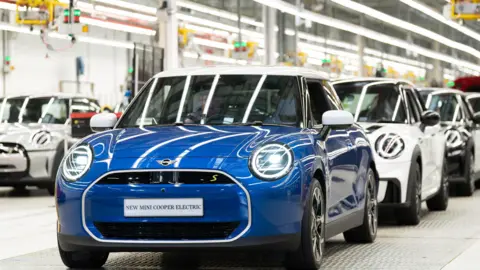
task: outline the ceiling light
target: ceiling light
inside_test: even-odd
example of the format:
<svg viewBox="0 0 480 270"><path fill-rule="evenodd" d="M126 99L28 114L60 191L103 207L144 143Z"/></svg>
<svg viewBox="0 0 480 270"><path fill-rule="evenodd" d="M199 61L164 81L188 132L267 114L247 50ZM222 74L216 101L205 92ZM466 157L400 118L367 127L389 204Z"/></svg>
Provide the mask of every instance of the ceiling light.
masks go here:
<svg viewBox="0 0 480 270"><path fill-rule="evenodd" d="M90 18L82 17L80 19L81 24L82 23L97 26L114 30L139 34L149 35L152 36L156 34L155 30L139 27L132 26L123 24L109 22Z"/></svg>
<svg viewBox="0 0 480 270"><path fill-rule="evenodd" d="M436 59L459 66L463 66L475 70L480 71L480 66L461 60L433 51L424 48L416 45L411 44L403 40L392 37L366 28L333 18L314 13L305 9L300 13L295 6L280 0L254 0L254 1L262 4L305 19L309 19L317 23L360 35L380 42L412 51L430 58Z"/></svg>
<svg viewBox="0 0 480 270"><path fill-rule="evenodd" d="M373 18L392 25L418 34L441 43L447 46L470 54L480 59L480 51L473 48L449 39L432 31L426 29L414 24L407 22L364 5L354 1L350 0L331 0L334 2L344 7L364 14Z"/></svg>

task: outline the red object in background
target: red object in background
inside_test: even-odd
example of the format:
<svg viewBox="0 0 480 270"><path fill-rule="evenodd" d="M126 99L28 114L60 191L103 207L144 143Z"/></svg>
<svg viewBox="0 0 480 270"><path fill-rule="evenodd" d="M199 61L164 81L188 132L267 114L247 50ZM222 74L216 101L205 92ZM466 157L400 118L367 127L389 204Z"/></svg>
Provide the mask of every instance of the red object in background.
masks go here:
<svg viewBox="0 0 480 270"><path fill-rule="evenodd" d="M457 78L455 81L454 80L455 84L454 88L465 92L480 92L480 77L463 77L461 78Z"/></svg>

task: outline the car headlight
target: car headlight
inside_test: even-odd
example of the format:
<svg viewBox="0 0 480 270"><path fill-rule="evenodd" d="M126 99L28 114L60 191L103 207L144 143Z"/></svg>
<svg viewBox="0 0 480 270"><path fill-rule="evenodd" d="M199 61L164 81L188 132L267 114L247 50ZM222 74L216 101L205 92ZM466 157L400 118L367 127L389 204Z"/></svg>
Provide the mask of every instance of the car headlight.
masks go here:
<svg viewBox="0 0 480 270"><path fill-rule="evenodd" d="M448 130L445 132L446 138L446 146L449 148L455 148L461 146L463 143L462 134L457 130Z"/></svg>
<svg viewBox="0 0 480 270"><path fill-rule="evenodd" d="M86 173L90 167L92 160L93 155L91 150L89 146L85 145L81 145L71 150L64 160L62 168L62 174L65 179L69 181L76 181Z"/></svg>
<svg viewBox="0 0 480 270"><path fill-rule="evenodd" d="M376 141L375 145L375 149L379 156L386 159L394 159L400 156L403 151L404 151L405 147L405 143L403 139L399 135L392 133L382 134Z"/></svg>
<svg viewBox="0 0 480 270"><path fill-rule="evenodd" d="M259 178L263 180L273 181L283 177L289 173L293 166L293 161L294 159L292 150L286 145L277 143L271 143L262 146L256 149L252 154L249 161L249 166L254 175Z"/></svg>

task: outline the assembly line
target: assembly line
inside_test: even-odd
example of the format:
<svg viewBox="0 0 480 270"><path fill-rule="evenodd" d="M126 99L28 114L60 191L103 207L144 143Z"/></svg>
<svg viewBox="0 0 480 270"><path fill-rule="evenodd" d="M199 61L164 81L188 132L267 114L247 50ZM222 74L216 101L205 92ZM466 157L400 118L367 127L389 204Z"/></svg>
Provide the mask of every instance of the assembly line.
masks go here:
<svg viewBox="0 0 480 270"><path fill-rule="evenodd" d="M355 78L330 81L320 73L308 69L287 67L218 67L181 69L159 73L149 80L122 113L104 112L95 100L82 96L11 97L3 99L2 110L4 134L0 137L4 170L1 185L15 188L2 191L3 200L24 198L37 205L23 215L21 211L7 211L2 218L11 220L5 229L13 233L1 237L19 244L11 249L4 245L0 265L26 267L39 256L48 258L36 265L62 268L60 261L69 268L101 268L159 266L165 263L182 263L181 255L194 252L198 268L207 267L221 252L239 256L232 265L217 261L214 267L284 267L288 269L337 269L343 267L354 269L446 269L469 262L462 254L476 247L480 232L474 225L477 197L475 190L479 171L480 113L473 110L474 100L469 93L452 89L418 88L408 81L383 78ZM238 254L253 252L269 253L272 259L251 264ZM29 235L22 235L25 223L38 225ZM52 176L37 179L38 170ZM409 251L392 257L385 254ZM42 171L37 162L46 164ZM36 155L48 158L37 161ZM46 188L47 193L33 188ZM50 186L55 183L54 195ZM450 249L436 249L439 245Z"/></svg>

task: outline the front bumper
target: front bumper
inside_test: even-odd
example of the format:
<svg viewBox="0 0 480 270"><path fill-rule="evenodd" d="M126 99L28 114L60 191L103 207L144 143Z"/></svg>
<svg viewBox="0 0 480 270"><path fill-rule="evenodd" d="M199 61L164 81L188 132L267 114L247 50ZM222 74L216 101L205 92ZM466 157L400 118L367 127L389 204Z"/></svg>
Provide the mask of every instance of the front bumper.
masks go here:
<svg viewBox="0 0 480 270"><path fill-rule="evenodd" d="M5 164L5 167L10 167L6 169L0 170L0 186L9 186L21 184L26 185L37 185L50 182L54 173L53 168L56 151L54 150L38 150L34 151L25 152L25 154L2 154L0 157L0 164Z"/></svg>
<svg viewBox="0 0 480 270"><path fill-rule="evenodd" d="M137 185L123 185L97 184L106 170L97 168L105 166L116 167L103 162L94 163L86 176L79 181L73 183L64 181L59 174L57 181L57 205L59 220L58 232L60 244L69 249L97 248L113 251L138 251L156 249L161 250L199 248L251 248L268 244L277 245L283 250L282 243L291 248L297 248L303 214L302 193L305 176L296 165L288 176L273 182L266 182L256 179L249 171L246 159L234 159L224 162L218 169L205 170L206 164L211 164L211 160L192 158L191 162L184 162L200 168L184 169L174 169L174 171L213 171L227 175L237 184L211 184L207 185L187 184L176 186L167 184ZM225 237L208 238L203 235L201 239L179 238L146 238L120 235L108 236L98 223L114 223L115 230L127 224L147 224L142 228L134 228L128 231L140 231L155 223L161 225L174 223L189 224L195 230L207 223L212 224L234 222L239 225ZM204 215L200 217L124 217L124 199L189 198L198 198L203 197L204 205ZM155 168L136 170L141 172L150 171L166 171L156 162L149 165ZM122 169L113 169L108 173L123 171L128 173L136 171Z"/></svg>
<svg viewBox="0 0 480 270"><path fill-rule="evenodd" d="M378 200L383 207L389 206L393 207L397 206L400 207L403 205L408 204L407 197L408 184L410 171L411 163L410 161L404 162L393 162L389 161L387 162L377 161L377 169L379 174L380 180L378 194Z"/></svg>
<svg viewBox="0 0 480 270"><path fill-rule="evenodd" d="M68 251L80 251L84 250L93 251L120 252L150 252L154 251L159 252L185 251L192 250L192 251L199 250L203 251L212 250L226 251L226 249L234 251L249 250L294 250L299 246L301 237L300 233L295 234L288 234L272 236L244 238L239 239L233 242L225 243L214 243L190 244L153 244L145 243L141 244L121 243L109 243L99 242L90 237L57 234L58 243L63 250Z"/></svg>

